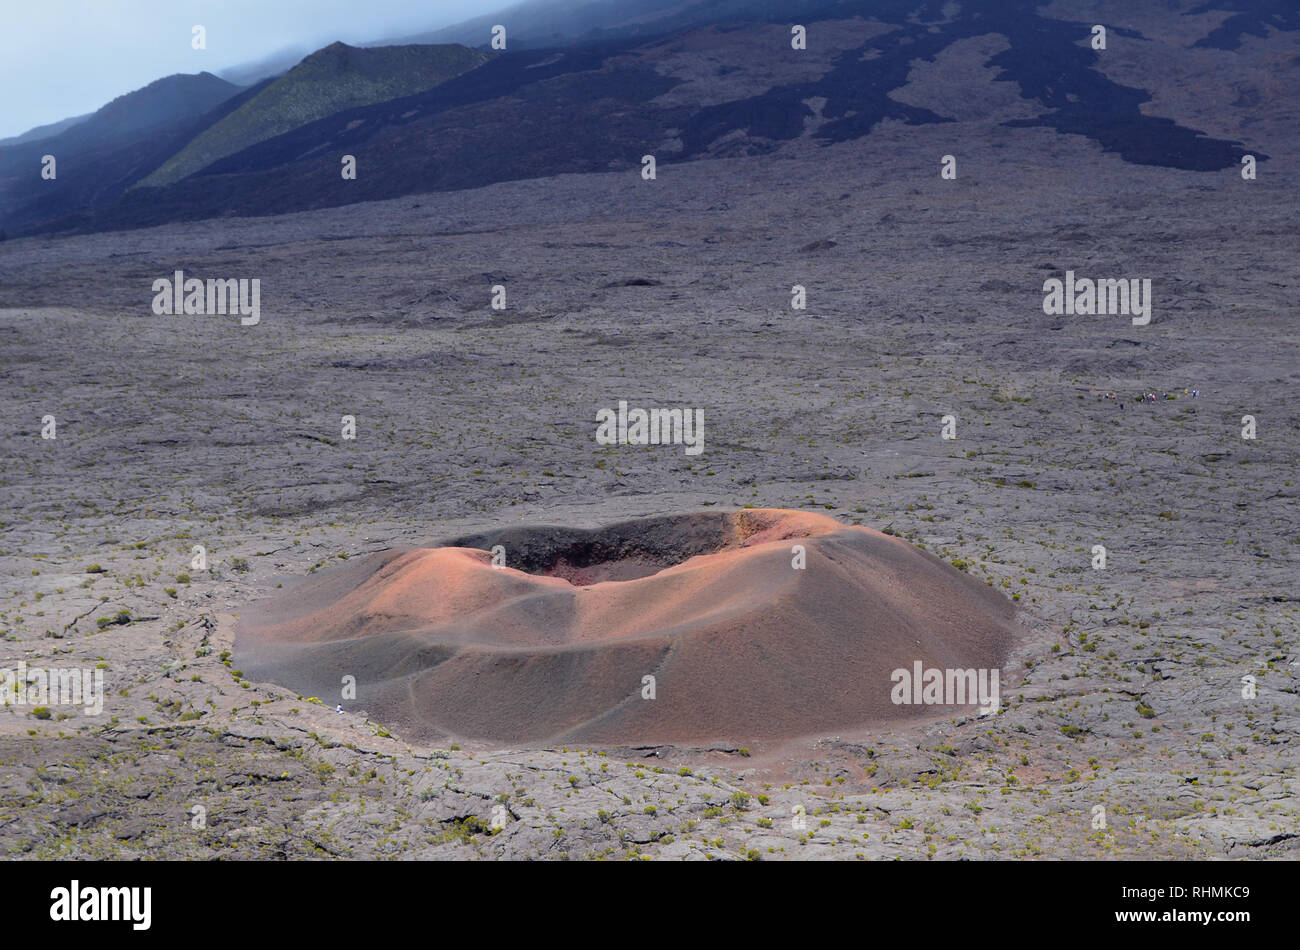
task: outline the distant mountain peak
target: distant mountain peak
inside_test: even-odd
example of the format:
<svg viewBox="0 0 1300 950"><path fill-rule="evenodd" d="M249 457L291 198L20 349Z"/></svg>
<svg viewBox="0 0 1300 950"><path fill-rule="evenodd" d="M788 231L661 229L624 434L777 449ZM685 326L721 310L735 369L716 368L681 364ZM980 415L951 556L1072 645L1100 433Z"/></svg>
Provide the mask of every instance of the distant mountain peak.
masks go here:
<svg viewBox="0 0 1300 950"><path fill-rule="evenodd" d="M455 44L357 48L337 41L309 55L235 111L197 137L188 146L140 183L141 187L163 186L180 180L226 156L342 110L372 104L422 92L481 65L490 58L485 53Z"/></svg>
<svg viewBox="0 0 1300 950"><path fill-rule="evenodd" d="M85 122L70 131L78 133L102 133L116 137L153 126L199 115L238 93L242 88L207 72L193 74L177 73L158 79L139 89L117 97L98 110Z"/></svg>
<svg viewBox="0 0 1300 950"><path fill-rule="evenodd" d="M341 41L336 41L310 54L304 58L303 62L327 59L337 59L345 57L350 52L357 49Z"/></svg>

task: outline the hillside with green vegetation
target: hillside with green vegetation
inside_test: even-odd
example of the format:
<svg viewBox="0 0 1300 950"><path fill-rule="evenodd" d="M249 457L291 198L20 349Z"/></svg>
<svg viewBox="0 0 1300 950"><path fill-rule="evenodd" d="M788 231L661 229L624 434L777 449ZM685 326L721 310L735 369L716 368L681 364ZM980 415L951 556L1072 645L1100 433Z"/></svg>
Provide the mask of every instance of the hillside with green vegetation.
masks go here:
<svg viewBox="0 0 1300 950"><path fill-rule="evenodd" d="M138 184L145 186L163 186L179 181L222 158L345 109L374 104L422 92L481 65L488 59L487 53L452 44L357 48L335 43L312 54L249 101L190 141L183 149Z"/></svg>

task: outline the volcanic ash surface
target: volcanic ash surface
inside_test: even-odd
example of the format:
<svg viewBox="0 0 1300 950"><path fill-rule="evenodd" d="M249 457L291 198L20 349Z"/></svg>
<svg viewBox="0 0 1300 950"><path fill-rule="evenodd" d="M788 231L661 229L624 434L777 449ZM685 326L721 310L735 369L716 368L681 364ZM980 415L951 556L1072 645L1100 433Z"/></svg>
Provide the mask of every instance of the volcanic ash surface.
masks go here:
<svg viewBox="0 0 1300 950"><path fill-rule="evenodd" d="M973 713L967 708L896 705L890 700L895 668L1001 669L1018 633L1012 603L984 583L895 537L804 512L761 509L651 518L588 531L558 527L513 528L450 540L444 546L381 553L301 582L296 589L247 611L236 641L237 663L253 678L275 682L334 704L345 676L355 676L356 700L344 702L414 739L466 738L515 744L700 745L717 741L763 741L835 731L852 734L914 717Z"/></svg>

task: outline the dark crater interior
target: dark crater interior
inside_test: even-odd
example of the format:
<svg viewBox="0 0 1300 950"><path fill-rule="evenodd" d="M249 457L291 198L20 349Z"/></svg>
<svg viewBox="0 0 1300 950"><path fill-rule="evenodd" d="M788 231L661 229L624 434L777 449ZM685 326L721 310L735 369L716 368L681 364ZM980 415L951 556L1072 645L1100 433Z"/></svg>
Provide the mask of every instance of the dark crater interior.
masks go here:
<svg viewBox="0 0 1300 950"><path fill-rule="evenodd" d="M669 516L618 523L594 529L547 526L517 527L455 537L439 543L444 546L466 547L489 551L498 544L504 548L506 566L537 575L561 577L578 586L607 581L630 580L649 576L696 556L737 548L758 526L749 524L737 513L697 513L683 516Z"/></svg>

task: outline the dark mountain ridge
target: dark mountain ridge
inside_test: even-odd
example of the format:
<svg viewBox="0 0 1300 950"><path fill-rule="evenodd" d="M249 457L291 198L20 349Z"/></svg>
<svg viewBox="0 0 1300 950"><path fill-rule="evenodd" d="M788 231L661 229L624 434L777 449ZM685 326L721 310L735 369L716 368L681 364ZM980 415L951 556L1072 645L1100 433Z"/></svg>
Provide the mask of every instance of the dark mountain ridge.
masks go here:
<svg viewBox="0 0 1300 950"><path fill-rule="evenodd" d="M612 5L598 2L585 12L612 27L592 26L581 41L562 48L516 49L493 53L486 63L423 92L341 110L193 167L182 178L125 192L130 174L168 161L160 152L185 146L173 137L130 163L118 154L111 187L67 201L30 206L11 220L10 233L135 227L231 214L272 214L555 174L634 168L648 151L662 164L717 157L721 141L734 153L760 154L802 137L827 145L861 138L887 119L914 125L958 122L961 117L896 98L918 63L931 62L960 43L989 35L1002 36L1007 46L984 62L998 83L1012 84L1034 115L1003 120L1006 127L1041 127L1090 139L1127 162L1191 171L1216 171L1236 165L1247 152L1264 162L1268 156L1257 144L1218 138L1143 109L1154 93L1109 79L1089 41L1092 23L1047 17L1035 0L973 0L958 6L934 0L850 0L788 4L757 0L672 4L651 0L644 21L620 22ZM855 17L886 26L833 56L818 77L784 81L778 71L760 92L720 100L705 93L687 101L660 96L686 83L699 90L702 59L685 75L669 60L692 42L778 63L796 55L783 28L796 21L807 25L811 44L817 42L818 23ZM1235 15L1198 39L1224 49L1262 31L1300 29L1300 15L1277 0L1223 0ZM1118 21L1107 27L1116 41L1152 43L1139 29ZM342 181L338 168L343 154L357 157L358 179ZM192 138L221 120L210 114L187 130ZM6 169L6 151L0 151L0 175Z"/></svg>

